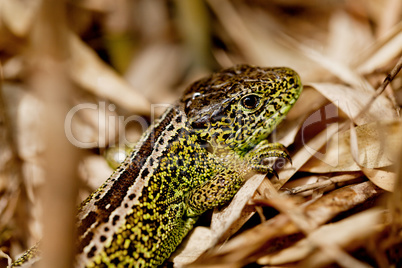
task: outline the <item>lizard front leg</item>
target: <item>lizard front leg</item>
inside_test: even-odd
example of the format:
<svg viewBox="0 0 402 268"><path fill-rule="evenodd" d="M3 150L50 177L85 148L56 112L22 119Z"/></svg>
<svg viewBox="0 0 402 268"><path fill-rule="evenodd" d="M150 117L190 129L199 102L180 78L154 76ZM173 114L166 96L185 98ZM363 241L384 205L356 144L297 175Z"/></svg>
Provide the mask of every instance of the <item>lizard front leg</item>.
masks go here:
<svg viewBox="0 0 402 268"><path fill-rule="evenodd" d="M244 172L239 172L233 169L234 170L227 170L217 174L215 177L204 184L190 191L186 198L185 202L187 210L186 215L189 217L195 217L200 215L207 210L223 205L230 201L242 185L244 181L243 176L244 178Z"/></svg>
<svg viewBox="0 0 402 268"><path fill-rule="evenodd" d="M242 185L248 172L254 171L264 173L276 174L275 170L272 168L272 164L265 160L269 158L276 158L280 157L285 159L291 161L290 157L285 147L279 143L269 143L264 140L258 144L255 148L244 156L243 162L239 164L239 159L231 168L227 168L217 174L210 180L204 184L190 191L185 200L186 207L187 211L186 214L189 217L195 217L200 215L207 210L223 205L230 201Z"/></svg>
<svg viewBox="0 0 402 268"><path fill-rule="evenodd" d="M252 169L258 172L265 173L270 173L278 176L272 166L275 162L266 161L272 158L283 158L290 162L292 161L286 149L282 144L278 143L270 143L269 144L267 140L263 140L252 150L245 155L245 160L249 162Z"/></svg>

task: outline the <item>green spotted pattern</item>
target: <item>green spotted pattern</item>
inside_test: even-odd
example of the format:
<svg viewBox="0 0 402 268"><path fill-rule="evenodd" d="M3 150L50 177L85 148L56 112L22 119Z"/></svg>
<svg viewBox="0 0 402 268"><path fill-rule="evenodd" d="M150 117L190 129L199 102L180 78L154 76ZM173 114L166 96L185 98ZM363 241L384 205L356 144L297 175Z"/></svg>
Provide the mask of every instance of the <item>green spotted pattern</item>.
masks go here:
<svg viewBox="0 0 402 268"><path fill-rule="evenodd" d="M160 120L150 127L127 159L104 184L81 204L78 215L78 234L76 267L155 267L162 264L181 242L201 214L208 210L225 204L230 201L252 171L273 172L272 168L263 161L267 158L274 157L288 158L285 148L279 144L269 144L265 139L282 120L298 98L303 88L297 73L288 68L263 68L246 65L239 65L213 74L192 84L185 92L181 100L166 111ZM23 263L28 257L16 264Z"/></svg>

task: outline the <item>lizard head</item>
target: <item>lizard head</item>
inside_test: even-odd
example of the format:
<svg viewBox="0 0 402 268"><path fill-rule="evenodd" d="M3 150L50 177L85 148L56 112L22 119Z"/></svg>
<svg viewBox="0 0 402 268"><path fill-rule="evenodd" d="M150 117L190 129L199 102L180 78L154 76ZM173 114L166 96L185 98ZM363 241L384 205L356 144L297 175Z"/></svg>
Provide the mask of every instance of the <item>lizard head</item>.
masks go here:
<svg viewBox="0 0 402 268"><path fill-rule="evenodd" d="M221 147L229 147L241 154L246 152L268 136L282 120L298 98L302 90L302 85L298 74L291 69L282 67L276 68L264 68L247 65L238 65L213 74L192 84L185 92L181 101L188 119L188 126L192 129L199 139Z"/></svg>

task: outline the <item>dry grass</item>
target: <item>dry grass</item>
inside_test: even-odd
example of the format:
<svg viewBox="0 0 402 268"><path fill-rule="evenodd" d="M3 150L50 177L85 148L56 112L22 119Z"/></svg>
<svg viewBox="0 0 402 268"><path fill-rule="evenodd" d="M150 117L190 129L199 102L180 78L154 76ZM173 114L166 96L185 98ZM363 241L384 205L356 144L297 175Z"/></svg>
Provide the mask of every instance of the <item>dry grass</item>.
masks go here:
<svg viewBox="0 0 402 268"><path fill-rule="evenodd" d="M293 163L284 165L278 172L279 179L255 175L246 183L230 205L214 212L210 221L207 216L171 258L175 265L239 267L252 263L270 267L327 267L334 264L344 267L402 267L402 169L402 124L400 118L400 108L402 104L402 77L400 73L402 49L402 2L398 0L359 0L333 1L293 0L279 1L201 0L69 1L56 4L51 1L22 1L0 0L0 255L0 268L7 264L7 256L14 257L44 236L45 267L70 267L73 231L74 206L108 177L112 172L103 157L104 151L125 138L134 143L144 130L138 122L146 123L162 112L163 106L176 100L189 83L215 70L238 63L246 63L264 66L289 66L299 73L305 86L302 96L285 121L270 138L289 147ZM85 142L88 148L79 150L67 141L64 123L66 111L77 104L98 105L96 109L86 109L79 112L72 122L72 133L77 140ZM134 123L125 126L117 116L132 117ZM384 79L391 83L385 88Z"/></svg>

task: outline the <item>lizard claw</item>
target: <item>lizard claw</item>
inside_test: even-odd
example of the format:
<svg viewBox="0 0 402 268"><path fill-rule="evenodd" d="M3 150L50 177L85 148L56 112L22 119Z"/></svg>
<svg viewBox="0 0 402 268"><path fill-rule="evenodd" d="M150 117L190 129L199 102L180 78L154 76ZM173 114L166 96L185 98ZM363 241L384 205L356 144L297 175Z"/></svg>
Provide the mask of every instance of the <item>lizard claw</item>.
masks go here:
<svg viewBox="0 0 402 268"><path fill-rule="evenodd" d="M273 176L277 178L276 179L280 180L279 179L279 178L278 174L275 169L271 169L271 174L275 175Z"/></svg>

